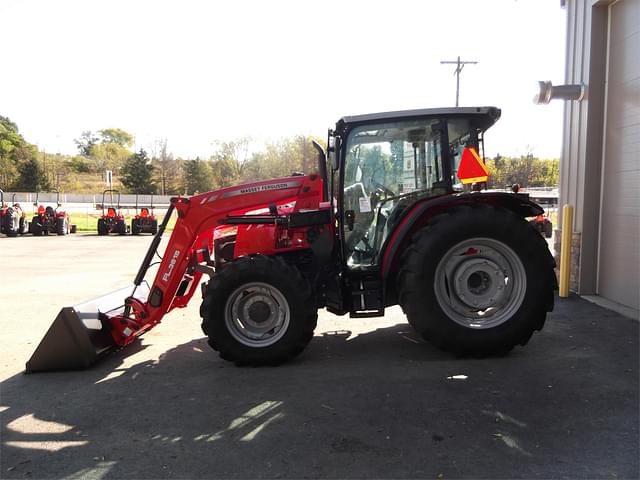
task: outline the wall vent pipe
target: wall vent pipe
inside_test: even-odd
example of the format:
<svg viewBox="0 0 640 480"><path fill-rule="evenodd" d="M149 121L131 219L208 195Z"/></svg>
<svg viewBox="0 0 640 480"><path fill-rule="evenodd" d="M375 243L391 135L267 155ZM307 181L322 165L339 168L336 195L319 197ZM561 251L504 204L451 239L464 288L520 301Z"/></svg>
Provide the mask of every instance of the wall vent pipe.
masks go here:
<svg viewBox="0 0 640 480"><path fill-rule="evenodd" d="M551 100L555 99L580 101L584 99L586 94L586 86L583 84L579 84L561 85L553 86L550 81L538 81L538 92L534 97L534 103L540 105L549 104Z"/></svg>

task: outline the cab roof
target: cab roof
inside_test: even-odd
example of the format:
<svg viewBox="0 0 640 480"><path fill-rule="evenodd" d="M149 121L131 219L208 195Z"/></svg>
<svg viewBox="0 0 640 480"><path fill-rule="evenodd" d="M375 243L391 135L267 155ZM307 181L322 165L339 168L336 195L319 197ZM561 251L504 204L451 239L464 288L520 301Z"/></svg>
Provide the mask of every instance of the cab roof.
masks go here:
<svg viewBox="0 0 640 480"><path fill-rule="evenodd" d="M474 118L474 125L481 130L485 130L492 126L500 117L501 111L498 107L486 106L484 107L454 107L440 108L418 109L409 110L374 113L350 116L345 116L340 119L337 125L348 125L364 123L370 123L403 119L427 117L459 117Z"/></svg>

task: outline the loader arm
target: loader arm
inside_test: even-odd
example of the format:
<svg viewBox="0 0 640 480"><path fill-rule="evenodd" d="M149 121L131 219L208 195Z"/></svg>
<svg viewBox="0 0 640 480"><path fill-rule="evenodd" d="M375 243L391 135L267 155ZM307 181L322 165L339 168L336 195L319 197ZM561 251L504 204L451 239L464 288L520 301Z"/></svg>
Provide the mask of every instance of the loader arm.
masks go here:
<svg viewBox="0 0 640 480"><path fill-rule="evenodd" d="M172 199L170 208L146 255L134 282L135 286L132 295L124 300L124 308L102 317L111 324L111 334L116 344L122 346L126 345L161 321L165 314L175 308L186 307L198 287L203 273L215 274L215 264L211 259L213 248L213 232L216 227L226 224L267 224L286 223L289 216L278 216L275 207L288 202L296 202L292 212L317 211L322 200L323 183L318 175L296 176L230 187L190 197L177 197ZM169 217L174 209L177 213L177 220L147 298L143 295L136 297L136 289L142 282L158 247ZM268 215L245 215L248 211L267 206L272 213Z"/></svg>

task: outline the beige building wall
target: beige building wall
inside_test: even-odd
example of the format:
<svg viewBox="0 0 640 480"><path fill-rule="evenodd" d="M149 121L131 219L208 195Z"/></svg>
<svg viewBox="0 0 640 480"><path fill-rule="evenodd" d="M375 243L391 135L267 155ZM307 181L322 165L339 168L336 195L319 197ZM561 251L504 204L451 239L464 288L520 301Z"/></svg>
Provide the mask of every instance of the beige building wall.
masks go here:
<svg viewBox="0 0 640 480"><path fill-rule="evenodd" d="M576 258L572 289L582 294L595 294L636 311L640 306L640 0L567 0L564 4L567 11L567 32L566 83L587 85L585 100L565 102L563 151L561 161L560 203L575 205Z"/></svg>

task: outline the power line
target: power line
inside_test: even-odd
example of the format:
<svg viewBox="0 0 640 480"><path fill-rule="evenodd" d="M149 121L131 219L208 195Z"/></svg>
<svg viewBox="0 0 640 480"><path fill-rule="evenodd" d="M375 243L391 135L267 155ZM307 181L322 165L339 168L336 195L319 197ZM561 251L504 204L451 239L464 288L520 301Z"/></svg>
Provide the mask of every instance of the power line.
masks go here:
<svg viewBox="0 0 640 480"><path fill-rule="evenodd" d="M461 61L459 55L456 61L441 61L440 64L455 64L456 68L453 75L456 75L456 102L455 106L458 107L459 101L459 87L460 79L459 81L460 74L462 70L466 64L477 64L477 61Z"/></svg>

